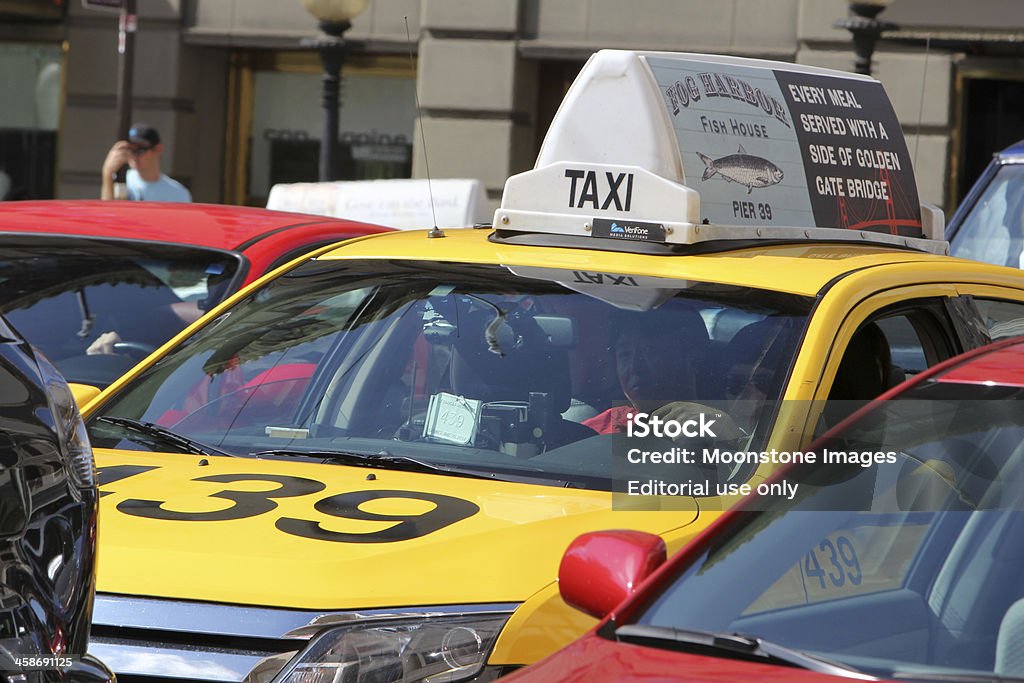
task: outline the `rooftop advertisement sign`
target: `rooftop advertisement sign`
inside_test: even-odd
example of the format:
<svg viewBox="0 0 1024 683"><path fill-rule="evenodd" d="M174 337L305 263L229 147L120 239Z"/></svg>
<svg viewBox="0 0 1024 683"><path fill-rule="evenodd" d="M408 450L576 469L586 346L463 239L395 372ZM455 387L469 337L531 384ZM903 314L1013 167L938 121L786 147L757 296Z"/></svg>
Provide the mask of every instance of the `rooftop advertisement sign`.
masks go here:
<svg viewBox="0 0 1024 683"><path fill-rule="evenodd" d="M700 193L702 217L716 224L823 227L873 231L909 237L922 237L920 206L911 162L899 122L881 84L874 80L816 69L759 67L745 60L709 62L652 53L644 57L663 95L676 138L687 185Z"/></svg>

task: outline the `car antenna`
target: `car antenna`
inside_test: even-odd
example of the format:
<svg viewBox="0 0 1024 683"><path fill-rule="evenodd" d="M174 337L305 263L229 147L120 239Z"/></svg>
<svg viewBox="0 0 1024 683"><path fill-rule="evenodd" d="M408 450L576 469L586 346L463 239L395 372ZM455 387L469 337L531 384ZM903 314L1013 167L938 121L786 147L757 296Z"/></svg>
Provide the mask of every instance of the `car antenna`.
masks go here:
<svg viewBox="0 0 1024 683"><path fill-rule="evenodd" d="M434 203L425 135L422 112L418 98L418 84L414 83L414 96L423 150L423 156L433 223L433 227L427 234L427 238L442 238L446 236L444 232L438 228ZM407 44L409 52L410 65L415 81L416 69L412 49L410 29L407 14L404 18L407 37Z"/></svg>
<svg viewBox="0 0 1024 683"><path fill-rule="evenodd" d="M913 167L917 168L917 159L923 115L923 105L927 75L931 36L930 33L926 37L926 50L925 54L924 65L919 102L919 112L917 126L915 136L915 143L914 150Z"/></svg>

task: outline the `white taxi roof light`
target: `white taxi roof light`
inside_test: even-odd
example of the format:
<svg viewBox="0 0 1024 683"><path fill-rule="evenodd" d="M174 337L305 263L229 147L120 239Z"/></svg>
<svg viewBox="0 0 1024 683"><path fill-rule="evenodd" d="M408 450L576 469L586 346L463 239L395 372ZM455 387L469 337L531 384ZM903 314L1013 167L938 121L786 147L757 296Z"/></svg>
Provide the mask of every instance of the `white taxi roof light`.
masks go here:
<svg viewBox="0 0 1024 683"><path fill-rule="evenodd" d="M911 162L899 123L880 82L865 76L778 62L693 54L604 50L593 55L569 90L550 127L533 170L509 178L493 225L500 231L551 233L621 240L684 244L718 240L779 239L873 241L943 253L949 248L941 239L942 212L920 206Z"/></svg>
<svg viewBox="0 0 1024 683"><path fill-rule="evenodd" d="M571 162L556 162L542 168L515 176L506 183L502 206L529 206L529 209L499 209L495 216L495 226L501 229L589 236L605 231L610 234L643 229L633 217L644 216L644 223L653 223L661 226L664 232L657 241L674 242L679 236L700 221L699 194L687 186L666 179L641 167ZM552 192L554 187L565 191Z"/></svg>
<svg viewBox="0 0 1024 683"><path fill-rule="evenodd" d="M634 52L605 50L592 55L567 92L549 127L534 167L538 169L562 161L641 167L658 176L680 183L686 183L683 168L668 112L650 71Z"/></svg>

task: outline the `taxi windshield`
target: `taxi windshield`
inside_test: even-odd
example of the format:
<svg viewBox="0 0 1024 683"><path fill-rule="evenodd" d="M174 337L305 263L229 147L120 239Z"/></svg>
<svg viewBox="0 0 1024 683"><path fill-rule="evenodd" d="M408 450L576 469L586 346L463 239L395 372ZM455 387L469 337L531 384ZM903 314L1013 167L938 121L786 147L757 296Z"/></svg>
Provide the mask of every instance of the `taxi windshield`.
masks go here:
<svg viewBox="0 0 1024 683"><path fill-rule="evenodd" d="M873 462L802 465L782 474L800 483L802 493L794 501L754 499L717 535L634 618L636 624L659 630L672 629L744 635L884 679L957 680L999 680L1024 676L1020 658L1013 654L1024 636L1024 583L1020 570L1024 538L1024 388L1003 386L959 385L931 381L911 390L900 399L883 402L852 426L816 445L815 453L872 453Z"/></svg>
<svg viewBox="0 0 1024 683"><path fill-rule="evenodd" d="M0 237L0 312L35 346L41 350L69 381L105 387L227 295L230 282L239 269L238 258L226 252L179 245L62 236L4 235ZM113 353L90 353L90 347L101 334L115 331L120 340Z"/></svg>
<svg viewBox="0 0 1024 683"><path fill-rule="evenodd" d="M495 265L405 261L312 260L280 276L219 317L140 375L90 417L90 433L94 446L139 449L168 449L167 440L139 438L140 425L151 424L228 454L267 457L307 457L348 462L354 455L483 473L556 480L565 485L609 489L611 474L611 435L624 426L623 408L641 401L737 402L773 406L783 389L812 301L804 297L731 285L614 274ZM765 440L771 409L734 415L751 444Z"/></svg>

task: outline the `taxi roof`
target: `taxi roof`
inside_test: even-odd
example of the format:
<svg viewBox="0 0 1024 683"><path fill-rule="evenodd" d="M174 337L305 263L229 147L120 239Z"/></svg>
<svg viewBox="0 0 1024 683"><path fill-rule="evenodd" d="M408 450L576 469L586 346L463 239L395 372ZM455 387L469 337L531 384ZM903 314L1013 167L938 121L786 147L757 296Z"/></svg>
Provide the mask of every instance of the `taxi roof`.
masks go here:
<svg viewBox="0 0 1024 683"><path fill-rule="evenodd" d="M36 201L5 202L0 213L0 233L62 234L123 239L140 239L229 250L239 250L271 234L302 226L316 225L351 226L352 235L366 234L366 226L361 223L322 216L274 211L259 208L211 204L86 200L42 200Z"/></svg>
<svg viewBox="0 0 1024 683"><path fill-rule="evenodd" d="M868 268L907 263L957 264L967 270L1003 273L1011 269L944 256L871 244L812 242L789 244L764 244L689 255L661 255L549 246L507 244L494 240L490 228L444 229L442 238L430 238L430 231L406 231L370 236L345 242L320 255L320 259L375 259L477 263L564 269L571 271L638 275L734 284L813 297L831 282L845 275Z"/></svg>

